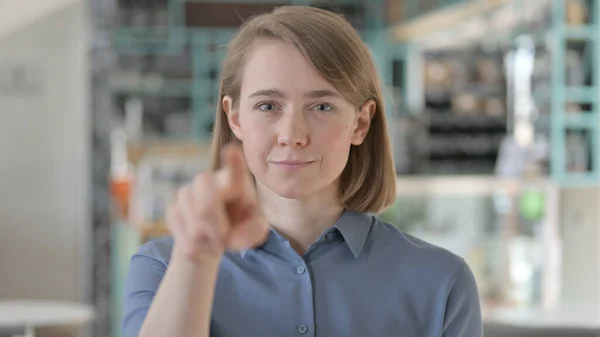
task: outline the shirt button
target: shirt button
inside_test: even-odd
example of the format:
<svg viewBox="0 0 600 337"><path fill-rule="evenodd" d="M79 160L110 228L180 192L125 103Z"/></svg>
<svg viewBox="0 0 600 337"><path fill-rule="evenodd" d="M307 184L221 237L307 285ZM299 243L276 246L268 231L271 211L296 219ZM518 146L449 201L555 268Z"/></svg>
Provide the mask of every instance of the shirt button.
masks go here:
<svg viewBox="0 0 600 337"><path fill-rule="evenodd" d="M326 240L329 241L333 241L335 237L335 234L333 232L329 232L326 236Z"/></svg>
<svg viewBox="0 0 600 337"><path fill-rule="evenodd" d="M305 273L306 269L304 266L298 266L296 270L298 272L296 273L300 275Z"/></svg>
<svg viewBox="0 0 600 337"><path fill-rule="evenodd" d="M303 324L300 324L297 329L300 334L306 334L308 330L308 329L307 325Z"/></svg>

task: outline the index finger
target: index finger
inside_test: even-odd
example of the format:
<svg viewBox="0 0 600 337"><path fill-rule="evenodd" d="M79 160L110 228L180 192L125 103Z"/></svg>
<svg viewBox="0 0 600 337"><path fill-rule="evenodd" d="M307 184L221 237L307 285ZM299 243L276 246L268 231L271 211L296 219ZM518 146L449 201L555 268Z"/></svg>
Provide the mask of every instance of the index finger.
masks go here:
<svg viewBox="0 0 600 337"><path fill-rule="evenodd" d="M224 201L232 201L239 198L247 197L249 192L248 189L251 188L251 176L244 157L243 151L239 145L235 144L227 144L222 151L222 167L217 173L217 180L223 194Z"/></svg>

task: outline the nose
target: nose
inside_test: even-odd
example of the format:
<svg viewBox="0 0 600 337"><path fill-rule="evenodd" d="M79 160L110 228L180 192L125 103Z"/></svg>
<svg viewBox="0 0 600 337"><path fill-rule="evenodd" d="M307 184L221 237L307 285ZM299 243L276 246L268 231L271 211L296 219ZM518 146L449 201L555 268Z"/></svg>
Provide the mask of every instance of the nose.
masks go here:
<svg viewBox="0 0 600 337"><path fill-rule="evenodd" d="M303 147L307 145L308 141L308 122L305 115L302 111L289 111L288 113L284 113L279 121L278 144L281 146L288 146L294 148Z"/></svg>

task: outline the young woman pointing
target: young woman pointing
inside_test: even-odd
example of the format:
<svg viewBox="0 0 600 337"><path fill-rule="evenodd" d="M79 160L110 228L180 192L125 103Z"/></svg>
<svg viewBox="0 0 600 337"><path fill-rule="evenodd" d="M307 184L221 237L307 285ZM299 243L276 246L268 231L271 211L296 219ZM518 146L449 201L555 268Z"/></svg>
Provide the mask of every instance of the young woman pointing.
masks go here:
<svg viewBox="0 0 600 337"><path fill-rule="evenodd" d="M380 336L427 337L483 337L478 293L473 275L462 258L405 234L373 215L395 202L396 180L380 84L370 52L351 25L337 14L310 7L282 7L246 22L230 43L221 74L220 97L213 142L213 171L201 174L179 191L176 203L170 207L166 219L174 236L145 243L132 259L126 285L123 330L125 336L254 337L315 336L365 337Z"/></svg>

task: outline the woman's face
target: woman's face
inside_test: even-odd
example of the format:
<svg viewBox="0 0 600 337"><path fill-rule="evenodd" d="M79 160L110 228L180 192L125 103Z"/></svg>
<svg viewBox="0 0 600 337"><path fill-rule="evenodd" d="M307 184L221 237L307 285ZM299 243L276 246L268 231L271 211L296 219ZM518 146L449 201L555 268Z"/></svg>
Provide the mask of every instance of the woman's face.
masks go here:
<svg viewBox="0 0 600 337"><path fill-rule="evenodd" d="M374 101L370 100L360 110L345 100L292 45L283 42L270 40L259 40L253 45L253 50L248 53L242 81L239 105L232 109L231 97L224 97L223 104L231 127L236 136L241 140L248 165L258 182L280 195L292 199L304 199L317 194L337 191L339 178L346 165L351 145L360 145L366 136L375 107Z"/></svg>

